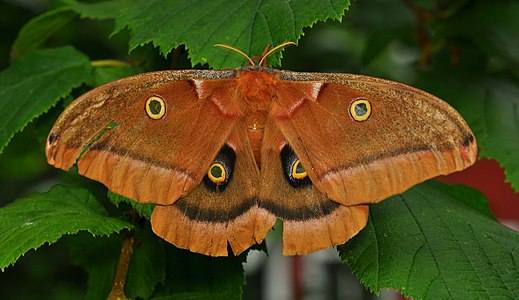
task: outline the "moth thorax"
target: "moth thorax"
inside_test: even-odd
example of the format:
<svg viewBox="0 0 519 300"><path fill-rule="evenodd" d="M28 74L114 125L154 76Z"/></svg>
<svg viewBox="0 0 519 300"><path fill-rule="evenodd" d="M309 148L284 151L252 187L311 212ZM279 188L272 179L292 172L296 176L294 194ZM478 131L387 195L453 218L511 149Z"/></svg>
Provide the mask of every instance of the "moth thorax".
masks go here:
<svg viewBox="0 0 519 300"><path fill-rule="evenodd" d="M238 86L242 96L247 103L250 108L256 110L266 110L269 108L273 93L274 85L274 81L273 74L261 71L251 71L246 73L242 73L239 78Z"/></svg>

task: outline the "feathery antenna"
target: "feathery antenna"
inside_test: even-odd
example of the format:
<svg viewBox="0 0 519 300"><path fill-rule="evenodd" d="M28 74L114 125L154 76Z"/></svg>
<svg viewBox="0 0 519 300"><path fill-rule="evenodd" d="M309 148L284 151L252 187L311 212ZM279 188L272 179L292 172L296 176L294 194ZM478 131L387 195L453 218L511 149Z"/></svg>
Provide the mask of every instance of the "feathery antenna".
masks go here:
<svg viewBox="0 0 519 300"><path fill-rule="evenodd" d="M289 45L297 45L293 42L285 42L275 47L263 55L260 60L258 65L261 66L265 62L267 57L274 52ZM214 46L226 48L227 49L238 53L247 59L250 64L250 65L254 66L255 64L253 60L246 54L242 51L234 47L228 45L222 44L215 44Z"/></svg>

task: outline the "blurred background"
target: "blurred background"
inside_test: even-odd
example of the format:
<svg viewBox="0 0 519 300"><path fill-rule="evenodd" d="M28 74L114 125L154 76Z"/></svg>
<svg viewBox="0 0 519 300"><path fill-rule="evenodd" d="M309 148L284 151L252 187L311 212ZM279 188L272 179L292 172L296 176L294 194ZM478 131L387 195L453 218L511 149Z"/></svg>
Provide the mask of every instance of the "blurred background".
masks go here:
<svg viewBox="0 0 519 300"><path fill-rule="evenodd" d="M342 21L319 22L311 28L307 28L297 47L289 47L283 53L282 68L297 71L344 72L375 76L410 84L440 97L452 104L466 118L470 125L485 121L481 115L471 113L482 104L473 100L472 95L498 95L512 102L516 120L500 120L506 123L504 128L516 129L509 132L511 141L517 140L519 112L519 5L517 1L376 0L359 0L352 2ZM259 251L251 251L246 264L247 284L244 290L244 299L374 299L378 297L367 291L340 261L334 248L301 257L281 257L279 230L268 237L269 257ZM78 176L68 175L47 165L44 153L44 141L60 109L53 109L16 135L0 157L0 207L32 192L47 190L59 179L87 186L102 195L106 192L101 185ZM68 262L68 236L56 243L28 253L13 266L0 273L0 299L59 299L82 298L87 288L85 270ZM70 44L93 59L117 59L136 63L143 70L154 70L191 68L186 50L180 47L164 58L150 45L143 46L128 54L129 32L124 30L109 38L114 26L114 21L93 21L76 17L69 25L56 31L47 42L46 47L55 47ZM487 196L492 210L503 224L519 230L519 197L507 182L504 171L494 159L481 159L475 166L463 172L439 179L449 183L463 183L476 188ZM0 70L7 68L11 60L11 47L19 31L30 19L47 10L60 1L2 0L0 4ZM475 130L476 138L484 147L484 156L493 157L491 145L493 132ZM399 299L398 293L383 290L380 299ZM513 149L501 155L514 155Z"/></svg>

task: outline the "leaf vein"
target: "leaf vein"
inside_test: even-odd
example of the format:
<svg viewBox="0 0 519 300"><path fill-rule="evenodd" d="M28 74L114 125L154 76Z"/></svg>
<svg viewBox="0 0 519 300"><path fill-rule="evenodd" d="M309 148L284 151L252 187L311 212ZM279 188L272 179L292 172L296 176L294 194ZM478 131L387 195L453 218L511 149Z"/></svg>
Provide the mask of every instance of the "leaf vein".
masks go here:
<svg viewBox="0 0 519 300"><path fill-rule="evenodd" d="M404 197L402 197L403 202L418 227L424 238L428 249L430 253L437 270L438 270L438 275L441 280L446 288L449 297L447 298L453 298L453 297L447 284L445 279L442 275L441 270L439 266L439 264L434 252L431 248L429 244L429 241L421 224L411 208ZM422 197L426 195L422 192L423 191L418 190L417 190L422 196ZM431 284L432 286L432 282L431 280Z"/></svg>

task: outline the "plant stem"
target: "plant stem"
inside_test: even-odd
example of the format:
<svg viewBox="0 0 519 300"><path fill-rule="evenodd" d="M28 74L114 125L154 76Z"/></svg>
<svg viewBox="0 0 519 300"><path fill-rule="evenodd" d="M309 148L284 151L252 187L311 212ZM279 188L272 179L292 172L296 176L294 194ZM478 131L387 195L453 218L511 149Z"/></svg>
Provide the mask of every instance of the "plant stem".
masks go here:
<svg viewBox="0 0 519 300"><path fill-rule="evenodd" d="M127 66L131 65L127 62L122 61L118 60L112 60L109 59L105 60L100 60L92 61L91 63L93 67L121 67Z"/></svg>
<svg viewBox="0 0 519 300"><path fill-rule="evenodd" d="M419 43L421 47L420 58L420 69L425 69L428 65L430 53L432 48L432 41L427 29L427 22L434 18L434 14L431 12L418 6L413 0L403 0L404 4L413 12L416 18L417 22L417 38Z"/></svg>
<svg viewBox="0 0 519 300"><path fill-rule="evenodd" d="M133 247L134 239L133 235L129 235L123 238L121 252L113 284L112 288L107 298L108 300L129 299L124 295L124 290L125 282L131 257L133 252Z"/></svg>

